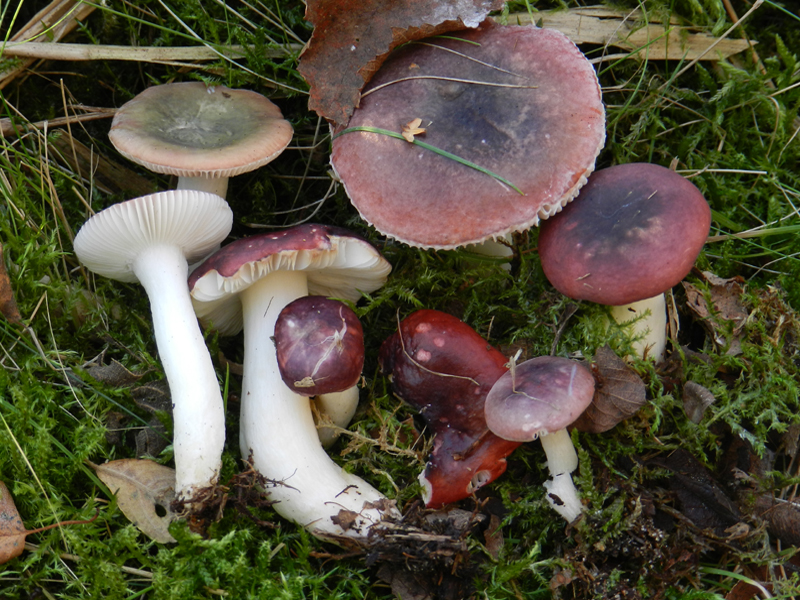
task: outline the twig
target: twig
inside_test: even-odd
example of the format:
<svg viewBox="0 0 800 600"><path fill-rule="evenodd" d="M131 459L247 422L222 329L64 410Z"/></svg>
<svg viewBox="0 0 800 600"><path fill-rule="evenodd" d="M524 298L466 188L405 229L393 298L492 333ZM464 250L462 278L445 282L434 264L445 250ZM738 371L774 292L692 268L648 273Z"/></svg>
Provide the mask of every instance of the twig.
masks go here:
<svg viewBox="0 0 800 600"><path fill-rule="evenodd" d="M220 59L220 53L227 57L238 58L246 56L246 49L242 46L231 46L218 51L206 46L170 47L147 47L129 46L31 42L11 42L2 47L2 56L7 57L17 57L37 59L72 61L114 60L155 63L191 60L200 61ZM303 48L298 44L290 44L284 49L268 49L263 55L268 58L284 57L293 52L298 52Z"/></svg>

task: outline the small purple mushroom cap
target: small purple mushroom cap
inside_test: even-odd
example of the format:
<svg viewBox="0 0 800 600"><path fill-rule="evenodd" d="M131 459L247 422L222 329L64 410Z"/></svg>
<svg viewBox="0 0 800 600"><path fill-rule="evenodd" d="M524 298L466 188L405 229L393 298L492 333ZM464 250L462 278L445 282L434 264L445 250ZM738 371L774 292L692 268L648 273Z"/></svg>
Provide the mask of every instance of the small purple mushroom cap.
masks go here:
<svg viewBox="0 0 800 600"><path fill-rule="evenodd" d="M551 356L543 356L525 361L506 373L496 382L486 398L485 408L487 425L492 432L505 439L521 442L536 440L541 434L552 433L565 428L573 422L590 404L594 393L594 378L589 370L575 361L566 358Z"/></svg>
<svg viewBox="0 0 800 600"><path fill-rule="evenodd" d="M362 326L355 312L342 302L320 296L306 296L293 301L282 310L276 323L274 335L279 369L284 383L298 394L312 396L343 391L355 385L361 375L365 355Z"/></svg>

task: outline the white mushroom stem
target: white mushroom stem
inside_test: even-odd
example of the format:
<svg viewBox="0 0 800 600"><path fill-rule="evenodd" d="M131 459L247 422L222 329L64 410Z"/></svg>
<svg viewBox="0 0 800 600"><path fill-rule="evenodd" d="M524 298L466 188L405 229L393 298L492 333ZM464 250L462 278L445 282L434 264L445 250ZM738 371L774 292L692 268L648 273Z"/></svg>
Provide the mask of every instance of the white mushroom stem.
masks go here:
<svg viewBox="0 0 800 600"><path fill-rule="evenodd" d="M359 392L357 386L353 386L345 390L338 392L320 394L312 400L318 412L329 419L336 427L345 428L349 425L357 409L359 401ZM333 444L339 437L339 433L333 429L325 426L325 422L317 423L318 435L323 447L327 447Z"/></svg>
<svg viewBox="0 0 800 600"><path fill-rule="evenodd" d="M380 521L385 513L386 497L358 477L345 472L329 458L320 444L308 398L294 393L282 382L272 338L279 313L288 303L308 293L306 276L304 272L276 271L259 280L242 293L245 346L243 372L240 443L243 457L252 457L254 467L266 478L280 483L266 490L271 500L276 502L273 507L280 515L304 526L315 536L331 539L341 538L364 539L370 526ZM352 526L342 527L333 522L343 509L358 515Z"/></svg>
<svg viewBox="0 0 800 600"><path fill-rule="evenodd" d="M567 522L571 522L581 514L583 507L571 477L570 473L578 467L578 458L567 429L562 429L545 435L540 435L540 439L547 458L547 464L553 480L544 483L547 492L547 499L549 503Z"/></svg>
<svg viewBox="0 0 800 600"><path fill-rule="evenodd" d="M665 297L663 293L653 297L626 305L611 307L612 316L616 322L622 325L634 319L639 319L630 325L631 336L633 340L632 345L640 358L649 358L659 363L663 358L666 346L666 328L667 322Z"/></svg>
<svg viewBox="0 0 800 600"><path fill-rule="evenodd" d="M170 389L173 408L174 435L173 440L176 471L176 495L178 499L191 500L196 493L217 483L225 437L224 409L218 380L192 306L186 281L188 272L187 261L181 248L163 243L140 252L133 265L133 270L146 292L150 301L154 331L159 354Z"/></svg>
<svg viewBox="0 0 800 600"><path fill-rule="evenodd" d="M192 190L212 193L224 198L226 197L229 177L196 177L182 176L178 178L177 189L182 190Z"/></svg>

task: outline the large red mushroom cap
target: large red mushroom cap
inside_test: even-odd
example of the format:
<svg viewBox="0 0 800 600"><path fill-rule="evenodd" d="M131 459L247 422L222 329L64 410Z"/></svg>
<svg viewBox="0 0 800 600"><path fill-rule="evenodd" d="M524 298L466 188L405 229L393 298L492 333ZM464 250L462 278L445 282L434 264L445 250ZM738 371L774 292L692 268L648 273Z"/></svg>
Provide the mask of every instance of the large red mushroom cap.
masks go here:
<svg viewBox="0 0 800 600"><path fill-rule="evenodd" d="M435 435L433 452L420 479L423 486L423 498L427 506L436 507L465 498L482 486L499 477L506 469L506 457L520 444L500 439L488 431L484 416L484 401L493 384L506 370L506 358L465 323L446 313L425 309L413 313L401 322L397 331L382 344L379 356L382 372L391 376L393 393L419 411Z"/></svg>
<svg viewBox="0 0 800 600"><path fill-rule="evenodd" d="M680 282L690 271L707 238L711 220L709 205L697 187L680 175L664 167L643 163L631 163L596 171L574 201L559 214L541 224L538 248L544 273L555 288L568 297L614 306L625 305L661 294Z"/></svg>
<svg viewBox="0 0 800 600"><path fill-rule="evenodd" d="M283 308L276 323L274 338L279 369L283 380L289 388L301 395L312 396L343 391L355 385L361 376L365 355L362 326L355 312L342 302L320 296L306 296L292 302Z"/></svg>
<svg viewBox="0 0 800 600"><path fill-rule="evenodd" d="M409 44L393 54L381 67L368 86L347 127L377 127L397 132L417 118L425 132L419 140L447 151L504 177L524 193L520 194L493 177L405 141L377 133L347 132L334 139L331 161L360 215L382 233L413 246L445 249L475 243L529 228L556 212L574 197L592 171L605 137L605 118L598 81L592 65L566 36L552 29L484 24L480 28L453 34L463 39L434 38Z"/></svg>

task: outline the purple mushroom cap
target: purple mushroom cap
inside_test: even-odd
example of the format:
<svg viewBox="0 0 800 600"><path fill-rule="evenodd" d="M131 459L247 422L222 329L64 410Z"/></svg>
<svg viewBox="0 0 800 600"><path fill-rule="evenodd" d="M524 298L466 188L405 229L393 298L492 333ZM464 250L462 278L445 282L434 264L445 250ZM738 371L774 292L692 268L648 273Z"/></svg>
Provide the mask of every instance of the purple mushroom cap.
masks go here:
<svg viewBox="0 0 800 600"><path fill-rule="evenodd" d="M630 163L596 171L574 201L565 207L561 213L541 223L538 248L544 273L555 288L570 298L587 300L606 305L619 306L657 296L680 282L691 270L707 238L711 220L711 209L699 189L682 176L664 167L643 163Z"/></svg>
<svg viewBox="0 0 800 600"><path fill-rule="evenodd" d="M355 385L358 381L362 371L365 355L362 326L355 312L342 302L319 296L306 296L293 301L282 310L276 323L274 336L279 369L284 383L299 395L312 396L343 391Z"/></svg>
<svg viewBox="0 0 800 600"><path fill-rule="evenodd" d="M521 442L531 441L546 433L552 433L567 427L587 408L593 399L595 381L590 371L578 362L563 357L541 356L521 363L498 379L487 396L485 404L486 423L491 431L504 439Z"/></svg>

